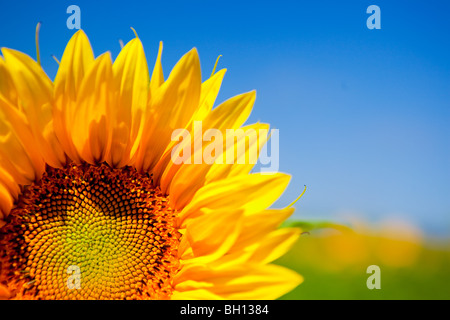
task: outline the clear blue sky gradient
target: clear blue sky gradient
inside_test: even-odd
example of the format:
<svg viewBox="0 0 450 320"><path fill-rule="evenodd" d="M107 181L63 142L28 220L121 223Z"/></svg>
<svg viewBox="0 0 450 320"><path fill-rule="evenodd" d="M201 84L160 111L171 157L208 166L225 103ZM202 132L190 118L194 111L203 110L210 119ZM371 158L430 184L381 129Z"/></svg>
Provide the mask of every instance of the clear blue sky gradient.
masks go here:
<svg viewBox="0 0 450 320"><path fill-rule="evenodd" d="M357 214L370 222L392 217L407 218L432 234L448 235L450 228L450 36L450 1L269 1L151 1L141 2L129 1L34 1L26 4L12 1L3 2L0 11L0 46L17 49L35 57L34 32L37 21L42 21L40 36L42 65L53 80L58 66L50 55L61 57L66 43L74 32L66 27L67 7L73 3L81 8L81 26L89 37L96 56L109 50L115 58L120 49L118 40L128 41L134 37L130 27L135 27L145 47L149 65L153 67L159 40L164 41L163 64L166 76L179 58L194 46L200 53L203 76L208 78L218 54L223 55L218 68L228 68L218 102L245 91L257 89L257 100L249 123L257 121L268 122L280 131L280 171L292 174L292 180L286 192L275 206L282 207L290 203L308 185L307 193L296 205L295 217L311 219L325 218L338 220L348 213ZM367 7L373 3L381 8L381 30L370 30L366 27Z"/></svg>

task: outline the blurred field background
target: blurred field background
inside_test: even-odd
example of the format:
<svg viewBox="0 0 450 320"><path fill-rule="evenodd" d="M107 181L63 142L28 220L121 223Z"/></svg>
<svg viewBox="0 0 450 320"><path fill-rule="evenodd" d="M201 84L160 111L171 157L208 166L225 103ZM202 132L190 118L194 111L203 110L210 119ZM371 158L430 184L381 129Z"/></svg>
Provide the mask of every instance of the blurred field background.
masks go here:
<svg viewBox="0 0 450 320"><path fill-rule="evenodd" d="M288 225L301 227L305 232L289 252L275 262L293 269L304 276L304 283L280 299L358 299L412 299L435 300L450 299L450 242L446 239L432 238L423 234L421 230L405 221L385 221L376 225L354 220L349 226L335 225L328 223L304 223L291 221ZM367 289L366 281L371 274L366 273L369 265L378 265L381 271L381 289Z"/></svg>

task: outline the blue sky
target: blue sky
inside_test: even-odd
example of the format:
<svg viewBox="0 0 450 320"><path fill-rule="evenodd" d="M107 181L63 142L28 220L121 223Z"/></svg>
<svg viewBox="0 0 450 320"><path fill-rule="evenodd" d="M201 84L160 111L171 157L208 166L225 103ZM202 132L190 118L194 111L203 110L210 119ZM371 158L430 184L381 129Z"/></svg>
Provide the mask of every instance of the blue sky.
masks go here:
<svg viewBox="0 0 450 320"><path fill-rule="evenodd" d="M67 7L74 4L81 8L81 26L89 37L96 55L110 50L114 58L120 50L119 38L126 42L134 37L130 27L135 27L145 47L149 65L153 66L159 40L164 41L163 64L166 76L179 58L194 46L198 49L205 78L210 74L217 56L223 54L218 67L228 69L218 101L252 89L257 89L257 100L249 122L263 121L280 130L280 171L292 174L291 185L276 205L280 207L290 204L307 184L307 193L296 205L296 218L313 218L342 219L345 214L359 215L370 222L392 217L407 218L432 234L448 234L450 227L450 168L450 19L450 2L444 1L276 1L157 1L138 2L130 1L42 1L26 4L10 1L3 4L0 13L0 46L14 48L35 56L34 31L37 22L42 21L40 37L42 65L52 79L58 67L50 54L61 57L66 43L74 32L66 27ZM371 30L366 27L367 7L374 4L381 8L381 30Z"/></svg>

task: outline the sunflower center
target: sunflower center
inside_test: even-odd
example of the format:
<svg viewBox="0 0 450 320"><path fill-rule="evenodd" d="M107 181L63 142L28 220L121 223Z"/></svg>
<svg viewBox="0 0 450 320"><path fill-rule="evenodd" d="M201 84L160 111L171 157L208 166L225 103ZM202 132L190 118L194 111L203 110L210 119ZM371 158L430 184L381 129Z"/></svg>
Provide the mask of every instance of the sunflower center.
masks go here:
<svg viewBox="0 0 450 320"><path fill-rule="evenodd" d="M131 167L113 169L106 165L83 165L69 165L63 169L48 168L42 179L26 188L8 218L7 223L0 231L0 283L8 283L18 298L65 299L139 299L143 298L158 299L170 297L172 292L171 281L178 268L177 251L179 235L175 226L176 212L169 207L167 198L152 184L151 177L139 173Z"/></svg>

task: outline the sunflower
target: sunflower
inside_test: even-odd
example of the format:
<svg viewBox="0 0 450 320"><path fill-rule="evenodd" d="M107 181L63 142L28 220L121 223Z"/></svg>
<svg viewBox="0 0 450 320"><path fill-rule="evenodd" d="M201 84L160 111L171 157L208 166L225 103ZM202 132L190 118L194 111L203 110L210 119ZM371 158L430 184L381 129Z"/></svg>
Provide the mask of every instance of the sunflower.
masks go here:
<svg viewBox="0 0 450 320"><path fill-rule="evenodd" d="M38 63L24 53L3 47L0 62L0 297L16 299L276 299L302 283L302 277L293 271L270 263L286 252L299 236L299 229L277 227L293 213L293 208L268 209L283 192L291 176L281 173L265 174L251 173L253 165L240 162L229 164L174 163L170 157L178 142L172 139L173 131L180 128L192 131L194 121L202 121L204 131L213 128L221 130L241 128L245 130L268 129L268 124L258 123L244 126L256 99L253 91L236 96L213 108L226 70L214 71L210 78L202 82L198 53L195 48L181 57L165 81L161 64L162 42L159 49L154 69L150 77L142 44L137 36L124 47L114 62L108 52L95 58L87 37L82 30L76 32L66 46L54 81L50 80ZM256 142L258 154L269 137L259 134ZM192 158L205 149L193 143ZM247 156L236 153L235 158Z"/></svg>

